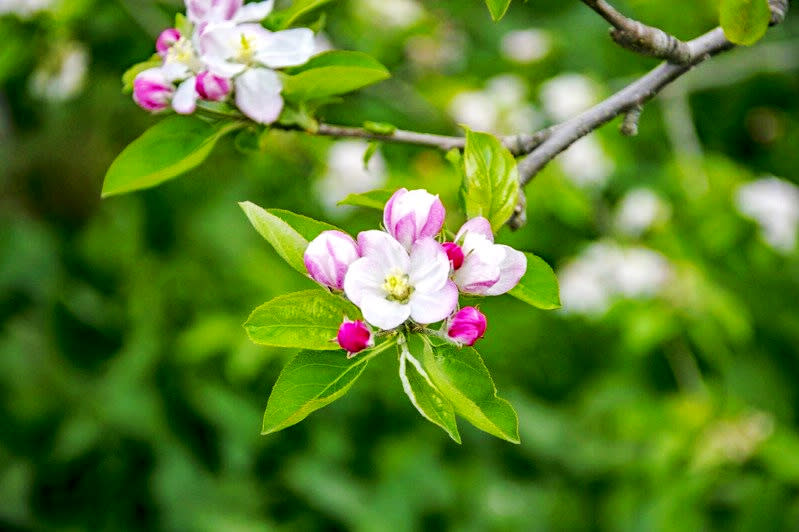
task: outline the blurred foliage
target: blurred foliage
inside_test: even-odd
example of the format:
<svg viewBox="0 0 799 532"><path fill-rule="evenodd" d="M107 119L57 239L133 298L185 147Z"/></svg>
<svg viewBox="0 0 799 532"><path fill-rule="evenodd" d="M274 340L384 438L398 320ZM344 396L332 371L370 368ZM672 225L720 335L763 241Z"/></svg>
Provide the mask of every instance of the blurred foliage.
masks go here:
<svg viewBox="0 0 799 532"><path fill-rule="evenodd" d="M235 202L245 200L328 219L321 198L310 192L325 173L329 140L276 131L245 156L226 138L203 166L180 179L141 193L100 201L101 178L116 154L154 121L120 93L119 77L126 67L151 55L153 39L181 6L175 1L64 1L27 19L0 16L0 391L0 528L11 530L316 530L519 530L584 529L630 530L791 529L799 522L799 423L795 382L799 382L799 256L769 247L755 224L736 212L735 191L740 184L768 174L797 182L799 17L793 16L752 49L734 51L693 72L643 112L639 138L621 138L611 125L594 136L611 164L605 186L579 186L569 178L569 165L552 163L527 189L529 224L516 234L503 229L498 240L530 250L561 268L595 240L655 249L671 264L671 278L658 293L613 299L605 313L538 312L509 297L483 302L490 329L479 347L495 379L519 412L522 446L508 445L464 425L462 447L419 418L400 390L394 358L379 356L347 397L280 434L260 437L260 420L269 390L291 352L252 345L241 326L251 309L276 295L313 286L286 266L251 228ZM446 112L456 93L484 88L485 80L512 72L528 87L524 100L539 110L543 84L563 72L581 72L605 95L656 63L617 48L607 37L606 24L578 2L514 1L503 20L493 24L482 2L342 0L327 7L325 34L335 46L370 53L391 69L394 78L326 109L326 120L347 125L377 120L424 131L455 133L457 121ZM386 145L379 148L389 173L387 186L427 187L455 207L459 182L442 154L414 147ZM715 1L628 1L618 8L687 39L715 25ZM30 79L64 47L77 41L91 57L85 85L77 96L53 102L36 95ZM636 236L621 234L612 216L628 191L647 186L670 205L670 216ZM501 54L503 35L532 26L547 33L551 50L535 62L521 63ZM355 232L378 222L375 211L351 210L335 223ZM460 220L452 208L450 228Z"/></svg>

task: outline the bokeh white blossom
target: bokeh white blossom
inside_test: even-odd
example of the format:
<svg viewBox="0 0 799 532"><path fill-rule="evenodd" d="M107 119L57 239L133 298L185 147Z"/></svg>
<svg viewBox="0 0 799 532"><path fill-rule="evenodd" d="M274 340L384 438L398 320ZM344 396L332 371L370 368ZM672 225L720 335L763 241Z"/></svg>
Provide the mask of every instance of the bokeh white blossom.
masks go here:
<svg viewBox="0 0 799 532"><path fill-rule="evenodd" d="M60 44L58 51L40 65L33 73L29 79L29 89L34 96L47 101L58 102L69 100L77 96L84 87L89 67L90 56L88 50L83 44L74 41Z"/></svg>
<svg viewBox="0 0 799 532"><path fill-rule="evenodd" d="M652 297L660 293L674 275L672 266L664 256L653 250L641 246L623 247L612 241L600 241L591 244L575 257L559 269L558 276L564 312L599 316L605 313L614 301L625 298L631 299Z"/></svg>
<svg viewBox="0 0 799 532"><path fill-rule="evenodd" d="M539 96L543 110L556 122L562 122L589 108L597 102L598 96L598 91L594 82L585 76L574 73L567 73L547 80L539 87Z"/></svg>
<svg viewBox="0 0 799 532"><path fill-rule="evenodd" d="M316 197L328 216L341 218L352 212L352 208L337 207L337 203L350 194L367 192L373 190L382 188L386 181L386 163L379 150L373 153L367 164L364 166L364 155L369 146L367 142L359 140L342 140L333 143L328 151L325 170L320 179L315 182L314 189Z"/></svg>
<svg viewBox="0 0 799 532"><path fill-rule="evenodd" d="M449 113L457 123L466 125L475 130L488 132L500 135L507 135L533 131L542 127L545 121L537 109L528 101L529 87L524 79L514 74L505 74L488 79L484 89L464 91L455 95L449 106Z"/></svg>
<svg viewBox="0 0 799 532"><path fill-rule="evenodd" d="M588 188L600 188L605 185L609 177L615 169L615 164L605 151L596 135L592 133L576 141L567 150L560 154L556 160L568 179L578 186Z"/></svg>
<svg viewBox="0 0 799 532"><path fill-rule="evenodd" d="M501 41L500 48L503 56L509 60L521 64L529 64L543 59L549 55L552 49L552 38L548 31L533 28L511 31L504 35Z"/></svg>
<svg viewBox="0 0 799 532"><path fill-rule="evenodd" d="M633 237L638 237L658 223L662 223L670 218L671 210L670 205L658 195L648 188L637 188L630 191L622 198L617 207L614 220L614 226L622 234Z"/></svg>
<svg viewBox="0 0 799 532"><path fill-rule="evenodd" d="M797 230L799 226L799 187L788 181L775 177L769 177L741 185L735 192L735 205L739 212L746 217L755 221L759 225L762 238L773 248L782 253L790 253L796 249Z"/></svg>
<svg viewBox="0 0 799 532"><path fill-rule="evenodd" d="M54 0L0 0L0 15L9 14L17 15L21 18L28 18L38 13L49 9L54 6Z"/></svg>

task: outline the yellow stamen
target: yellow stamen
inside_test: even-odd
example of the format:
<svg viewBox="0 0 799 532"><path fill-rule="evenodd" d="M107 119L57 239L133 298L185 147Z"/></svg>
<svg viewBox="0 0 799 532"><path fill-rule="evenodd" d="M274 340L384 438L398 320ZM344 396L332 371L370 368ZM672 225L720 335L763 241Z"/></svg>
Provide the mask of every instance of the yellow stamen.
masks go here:
<svg viewBox="0 0 799 532"><path fill-rule="evenodd" d="M398 270L394 270L386 276L385 280L381 287L386 294L386 299L403 303L407 302L414 289L410 284L408 275Z"/></svg>

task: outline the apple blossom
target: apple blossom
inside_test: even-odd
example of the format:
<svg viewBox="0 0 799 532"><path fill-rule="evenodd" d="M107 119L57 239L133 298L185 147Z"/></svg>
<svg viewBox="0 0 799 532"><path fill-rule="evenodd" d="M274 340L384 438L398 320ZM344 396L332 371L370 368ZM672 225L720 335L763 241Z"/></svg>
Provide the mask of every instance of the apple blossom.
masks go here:
<svg viewBox="0 0 799 532"><path fill-rule="evenodd" d="M274 122L282 110L283 100L280 94L282 87L279 76L271 69L300 65L308 61L314 51L313 32L306 28L298 28L271 33L259 24L237 24L230 22L210 23L200 37L200 47L203 51L202 58L210 72L218 76L234 79L237 105L243 113L256 122L267 124Z"/></svg>
<svg viewBox="0 0 799 532"><path fill-rule="evenodd" d="M231 21L235 23L254 22L262 20L272 12L274 0L244 4L243 0L186 0L187 15L191 22L198 25L213 22Z"/></svg>
<svg viewBox="0 0 799 532"><path fill-rule="evenodd" d="M161 70L157 68L153 68L140 72L134 80L133 87L133 99L138 105L147 111L156 112L162 111L168 108L175 91L174 86L166 78Z"/></svg>
<svg viewBox="0 0 799 532"><path fill-rule="evenodd" d="M507 292L517 285L526 270L527 260L524 254L506 245L495 244L489 220L482 217L476 217L467 221L457 233L455 240L460 245L465 256L462 266L455 271L453 278L461 292L476 295L499 295Z"/></svg>
<svg viewBox="0 0 799 532"><path fill-rule="evenodd" d="M437 235L443 226L445 215L445 210L438 196L429 193L423 189L409 191L403 187L394 193L385 205L383 220L386 230L409 251L416 240Z"/></svg>
<svg viewBox="0 0 799 532"><path fill-rule="evenodd" d="M168 28L160 33L156 41L156 50L161 57L165 57L172 46L180 40L181 36L180 31L175 28Z"/></svg>
<svg viewBox="0 0 799 532"><path fill-rule="evenodd" d="M340 327L336 339L340 347L346 350L348 354L347 357L351 358L364 349L374 346L374 338L371 331L363 321L357 320L349 320L345 318Z"/></svg>
<svg viewBox="0 0 799 532"><path fill-rule="evenodd" d="M197 75L195 83L195 89L200 98L210 101L220 101L226 98L231 93L231 85L230 80L213 74L207 71L203 71Z"/></svg>
<svg viewBox="0 0 799 532"><path fill-rule="evenodd" d="M390 235L382 231L372 230L358 234L358 244L361 257L350 265L344 280L344 290L347 297L360 308L366 321L384 330L395 328L410 318L419 323L425 324L440 321L447 317L457 306L458 294L457 287L449 279L450 265L446 254L440 244L430 237L417 240L409 252Z"/></svg>
<svg viewBox="0 0 799 532"><path fill-rule="evenodd" d="M449 318L447 325L447 336L452 339L461 344L472 346L478 339L482 338L486 330L487 324L485 315L476 308L470 306L461 309Z"/></svg>
<svg viewBox="0 0 799 532"><path fill-rule="evenodd" d="M310 242L304 254L304 262L307 270L312 279L325 286L339 290L343 289L345 276L350 265L359 258L358 249L354 240L351 236L340 231L330 230L324 231Z"/></svg>

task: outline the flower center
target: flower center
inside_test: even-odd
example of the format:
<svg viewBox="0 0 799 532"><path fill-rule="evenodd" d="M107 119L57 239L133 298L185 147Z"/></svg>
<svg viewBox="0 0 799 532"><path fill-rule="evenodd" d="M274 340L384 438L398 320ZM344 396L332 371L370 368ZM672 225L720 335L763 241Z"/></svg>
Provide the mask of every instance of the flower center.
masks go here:
<svg viewBox="0 0 799 532"><path fill-rule="evenodd" d="M240 40L238 48L238 54L236 58L237 62L244 64L249 64L253 62L255 53L254 38L246 36L243 32L240 35Z"/></svg>
<svg viewBox="0 0 799 532"><path fill-rule="evenodd" d="M386 292L386 299L406 304L414 289L409 282L409 276L401 271L395 270L387 275L384 282L381 287Z"/></svg>

